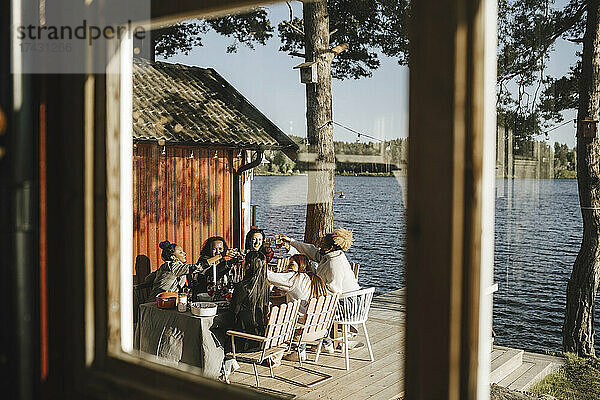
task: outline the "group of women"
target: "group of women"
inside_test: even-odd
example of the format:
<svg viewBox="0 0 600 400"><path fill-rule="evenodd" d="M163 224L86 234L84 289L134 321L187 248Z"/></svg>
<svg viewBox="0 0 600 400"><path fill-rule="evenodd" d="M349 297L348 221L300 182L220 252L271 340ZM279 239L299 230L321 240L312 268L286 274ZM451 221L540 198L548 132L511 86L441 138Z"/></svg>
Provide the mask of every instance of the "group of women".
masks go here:
<svg viewBox="0 0 600 400"><path fill-rule="evenodd" d="M220 341L227 348L229 344L225 337L225 331L232 329L263 336L268 317L270 304L269 295L271 286L276 287L285 293L287 301L300 300L300 312L304 313L311 298L333 293L341 293L360 289L344 252L350 248L353 240L352 231L340 228L325 236L320 247L300 242L282 234L277 237L295 254L290 257L287 272L273 272L268 269L268 262L273 258L273 251L262 230L254 229L247 233L245 244L244 272L242 280L235 284L229 312L215 317L213 330ZM162 291L172 291L182 286L183 277L188 274L194 276L193 281L205 286L213 266L217 265L217 278L224 276L230 267L224 257L233 254L222 237L212 237L206 241L202 249L200 258L196 264L186 264L186 254L180 246L167 241L160 244L162 251L161 257L165 262L156 272L151 296L155 296ZM240 344L240 351L252 351L253 342L244 342ZM316 268L312 268L311 261L317 264Z"/></svg>

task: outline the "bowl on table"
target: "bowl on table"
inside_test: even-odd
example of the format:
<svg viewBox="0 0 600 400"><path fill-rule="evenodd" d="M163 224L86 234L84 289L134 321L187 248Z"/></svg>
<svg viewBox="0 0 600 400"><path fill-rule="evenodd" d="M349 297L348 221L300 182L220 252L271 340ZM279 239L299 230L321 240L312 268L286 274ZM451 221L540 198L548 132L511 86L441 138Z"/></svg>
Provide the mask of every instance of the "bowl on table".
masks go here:
<svg viewBox="0 0 600 400"><path fill-rule="evenodd" d="M201 293L198 293L197 295L197 299L201 302L205 302L210 301L212 300L212 296L205 292Z"/></svg>
<svg viewBox="0 0 600 400"><path fill-rule="evenodd" d="M217 311L217 304L210 302L191 302L190 305L191 313L196 316L203 317L210 317L216 315Z"/></svg>

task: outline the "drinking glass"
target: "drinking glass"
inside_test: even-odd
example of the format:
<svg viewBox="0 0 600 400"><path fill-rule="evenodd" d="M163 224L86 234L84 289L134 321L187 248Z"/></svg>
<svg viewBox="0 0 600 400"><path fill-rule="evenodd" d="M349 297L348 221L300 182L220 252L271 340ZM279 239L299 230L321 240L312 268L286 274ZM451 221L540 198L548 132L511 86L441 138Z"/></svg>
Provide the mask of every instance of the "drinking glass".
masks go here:
<svg viewBox="0 0 600 400"><path fill-rule="evenodd" d="M207 291L208 295L212 297L214 296L216 292L216 288L214 283L210 283L208 284L207 285Z"/></svg>

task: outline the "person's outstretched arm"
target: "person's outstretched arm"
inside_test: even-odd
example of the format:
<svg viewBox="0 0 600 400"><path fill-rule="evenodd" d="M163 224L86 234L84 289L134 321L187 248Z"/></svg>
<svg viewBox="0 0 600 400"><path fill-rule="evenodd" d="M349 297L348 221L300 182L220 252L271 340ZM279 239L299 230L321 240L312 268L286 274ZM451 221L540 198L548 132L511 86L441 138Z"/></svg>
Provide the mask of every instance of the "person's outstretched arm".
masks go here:
<svg viewBox="0 0 600 400"><path fill-rule="evenodd" d="M172 271L175 276L180 277L194 271L198 265L194 264L183 264L182 262L178 261L171 264Z"/></svg>
<svg viewBox="0 0 600 400"><path fill-rule="evenodd" d="M293 277L294 278L297 272L285 272L277 273L267 270L267 278L269 282L276 287L288 293L292 288L294 283Z"/></svg>
<svg viewBox="0 0 600 400"><path fill-rule="evenodd" d="M314 244L309 244L298 241L291 239L289 244L301 253L309 257L313 261L320 262L322 257L319 251L319 248L313 245Z"/></svg>
<svg viewBox="0 0 600 400"><path fill-rule="evenodd" d="M278 234L279 239L286 243L288 243L302 254L306 255L312 260L317 262L321 261L322 256L319 251L319 248L313 245L297 241L283 234Z"/></svg>

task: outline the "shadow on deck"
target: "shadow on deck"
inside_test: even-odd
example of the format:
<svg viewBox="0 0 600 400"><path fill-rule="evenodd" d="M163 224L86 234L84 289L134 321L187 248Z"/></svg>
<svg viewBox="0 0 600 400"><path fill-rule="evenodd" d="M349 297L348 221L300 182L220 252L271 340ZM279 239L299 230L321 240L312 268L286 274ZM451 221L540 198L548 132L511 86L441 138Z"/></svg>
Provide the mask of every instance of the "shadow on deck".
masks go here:
<svg viewBox="0 0 600 400"><path fill-rule="evenodd" d="M404 332L404 290L400 289L374 298L371 306L367 327L373 350L375 361L370 361L367 347L350 351L350 371L346 371L344 354L338 350L333 354L321 353L318 364L314 363L315 354L313 350L307 351L308 360L302 363L306 369L326 373L334 377L330 380L311 388L301 386L319 379L317 375L298 368L298 362L283 360L282 365L274 370L275 378L270 377L268 368L259 366L258 370L261 388L270 393L276 393L285 398L320 399L377 399L386 400L402 398L404 389L403 376ZM241 368L232 374L230 378L232 383L249 386L256 385L252 365L245 363L240 363ZM365 342L361 328L357 340Z"/></svg>
<svg viewBox="0 0 600 400"><path fill-rule="evenodd" d="M338 350L332 355L323 352L318 364L314 363L314 351L307 351L308 359L303 365L309 369L332 375L333 379L311 388L302 387L302 383L311 383L319 377L314 374L299 370L297 362L283 361L282 366L275 369L275 378L270 378L268 367L259 367L261 388L268 392L276 393L285 398L318 399L378 399L383 400L400 399L404 397L403 366L405 322L405 289L401 289L374 297L371 307L367 327L373 348L375 362L370 362L367 347L350 352L350 371L346 371L344 355ZM490 382L514 390L527 390L546 376L555 371L563 364L563 358L525 352L521 350L499 346L493 346L491 357L491 367ZM230 376L232 383L250 386L256 385L251 364L240 363L241 368ZM361 328L358 341L364 341Z"/></svg>

